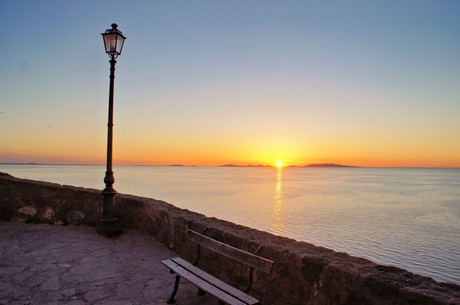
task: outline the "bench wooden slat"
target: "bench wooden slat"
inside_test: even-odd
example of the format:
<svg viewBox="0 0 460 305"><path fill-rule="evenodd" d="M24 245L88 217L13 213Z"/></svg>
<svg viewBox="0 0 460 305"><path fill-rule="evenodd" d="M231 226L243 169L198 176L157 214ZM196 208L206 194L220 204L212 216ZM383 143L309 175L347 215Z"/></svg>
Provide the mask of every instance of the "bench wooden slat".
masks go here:
<svg viewBox="0 0 460 305"><path fill-rule="evenodd" d="M247 252L223 243L191 230L188 229L189 239L203 246L223 255L233 259L241 263L262 271L267 273L271 273L273 265L273 261L264 258Z"/></svg>
<svg viewBox="0 0 460 305"><path fill-rule="evenodd" d="M207 281L200 277L194 273L196 270L191 271L184 267L179 264L172 259L162 260L162 263L182 277L186 279L194 284L203 290L215 296L221 300L229 304L236 305L258 304L259 303L245 303L242 301L211 284ZM213 279L216 281L221 281L216 278ZM195 269L200 270L192 265L191 265Z"/></svg>
<svg viewBox="0 0 460 305"><path fill-rule="evenodd" d="M247 304L258 304L259 300L230 285L211 275L207 273L199 268L194 266L190 263L181 258L177 257L171 259L179 265L190 271L206 281L216 285L222 290L241 300Z"/></svg>

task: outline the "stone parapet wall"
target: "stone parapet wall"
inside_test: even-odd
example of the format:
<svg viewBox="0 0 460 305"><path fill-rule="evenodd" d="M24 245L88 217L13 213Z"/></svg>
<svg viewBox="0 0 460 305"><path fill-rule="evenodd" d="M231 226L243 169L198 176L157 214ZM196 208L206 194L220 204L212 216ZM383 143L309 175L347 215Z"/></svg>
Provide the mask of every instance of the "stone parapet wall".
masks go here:
<svg viewBox="0 0 460 305"><path fill-rule="evenodd" d="M206 228L206 235L253 253L261 246L260 255L274 261L274 268L270 275L255 271L254 285L250 293L268 305L278 305L373 304L379 305L402 304L460 304L460 286L452 284L438 283L429 278L420 276L395 267L378 265L370 261L291 239L275 236L271 234L202 215L175 207L165 202L147 198L118 194L115 201L118 214L122 227L138 229L147 232L171 248L181 256L189 260L194 260L196 247L187 241L185 231L187 227L201 232ZM6 174L0 173L0 221L97 226L101 214L102 198L99 190L88 189L14 178ZM240 289L246 286L246 270L236 263L210 252L203 251L199 266Z"/></svg>

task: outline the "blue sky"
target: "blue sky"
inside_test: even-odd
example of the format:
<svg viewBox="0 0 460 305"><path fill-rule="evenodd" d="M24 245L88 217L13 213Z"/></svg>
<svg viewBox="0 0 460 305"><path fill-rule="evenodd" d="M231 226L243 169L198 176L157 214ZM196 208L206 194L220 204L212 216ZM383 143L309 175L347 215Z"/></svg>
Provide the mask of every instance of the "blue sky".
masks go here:
<svg viewBox="0 0 460 305"><path fill-rule="evenodd" d="M109 65L100 34L115 21L127 39L117 65L115 91L115 164L173 164L273 163L280 159L286 164L333 162L369 166L460 166L460 124L458 118L460 111L460 2L455 1L47 1L0 1L0 23L2 30L0 73L0 162L43 162L104 163Z"/></svg>

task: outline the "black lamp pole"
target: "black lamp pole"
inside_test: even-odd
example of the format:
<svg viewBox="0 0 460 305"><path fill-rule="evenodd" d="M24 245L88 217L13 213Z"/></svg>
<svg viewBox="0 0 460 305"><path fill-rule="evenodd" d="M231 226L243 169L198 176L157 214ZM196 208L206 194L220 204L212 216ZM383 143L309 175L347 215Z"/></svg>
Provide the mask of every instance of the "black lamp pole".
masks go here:
<svg viewBox="0 0 460 305"><path fill-rule="evenodd" d="M108 29L103 35L106 52L110 58L110 71L109 100L108 117L107 152L107 156L105 177L104 179L105 187L102 193L103 198L102 215L99 226L97 230L98 234L108 236L117 236L121 234L121 228L115 214L115 206L114 206L116 191L113 187L115 180L112 168L113 134L113 106L114 86L116 58L121 52L125 38L117 28L117 24L112 24L112 29Z"/></svg>

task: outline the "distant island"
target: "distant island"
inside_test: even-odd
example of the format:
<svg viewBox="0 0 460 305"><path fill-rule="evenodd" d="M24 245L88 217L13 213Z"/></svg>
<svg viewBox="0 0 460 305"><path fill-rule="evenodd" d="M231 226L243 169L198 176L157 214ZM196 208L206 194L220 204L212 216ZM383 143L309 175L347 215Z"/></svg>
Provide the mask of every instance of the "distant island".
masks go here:
<svg viewBox="0 0 460 305"><path fill-rule="evenodd" d="M324 163L320 164L311 164L303 166L289 166L292 167L313 167L317 168L330 167L342 167L355 168L358 166L352 166L339 164L329 163Z"/></svg>
<svg viewBox="0 0 460 305"><path fill-rule="evenodd" d="M19 162L0 162L0 165L40 165L42 164L31 162L21 162L23 163Z"/></svg>
<svg viewBox="0 0 460 305"><path fill-rule="evenodd" d="M327 168L331 167L336 168L358 168L358 166L354 166L346 165L331 163L324 163L320 164L313 164L303 165L297 166L299 165L294 165L286 166L286 168ZM261 165L263 164L255 165L242 165L230 164L226 164L221 166L222 167L275 167L271 165Z"/></svg>

